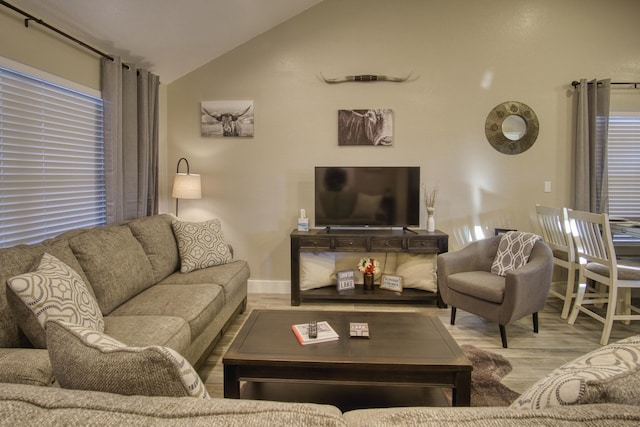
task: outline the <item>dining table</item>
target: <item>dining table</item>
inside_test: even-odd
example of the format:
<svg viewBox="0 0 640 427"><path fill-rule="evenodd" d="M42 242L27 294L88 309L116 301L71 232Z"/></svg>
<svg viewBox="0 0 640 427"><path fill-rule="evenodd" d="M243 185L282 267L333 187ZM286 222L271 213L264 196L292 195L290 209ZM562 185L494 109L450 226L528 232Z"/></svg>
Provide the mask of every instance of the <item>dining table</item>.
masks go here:
<svg viewBox="0 0 640 427"><path fill-rule="evenodd" d="M617 235L626 235L631 237L640 238L640 221L636 221L623 218L614 218L610 217L609 221L612 234Z"/></svg>

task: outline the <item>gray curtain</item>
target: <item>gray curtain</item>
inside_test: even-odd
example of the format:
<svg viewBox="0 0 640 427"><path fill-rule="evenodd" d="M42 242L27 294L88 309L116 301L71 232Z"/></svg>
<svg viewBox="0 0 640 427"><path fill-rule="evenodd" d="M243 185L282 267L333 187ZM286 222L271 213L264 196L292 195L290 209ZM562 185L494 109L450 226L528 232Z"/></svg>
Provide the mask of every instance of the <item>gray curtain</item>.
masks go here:
<svg viewBox="0 0 640 427"><path fill-rule="evenodd" d="M157 182L158 168L158 102L159 78L145 70L138 70L131 66L124 66L118 57L113 61L103 58L101 62L101 86L104 103L105 154L106 202L107 225L131 219L152 215L158 213L158 186Z"/></svg>
<svg viewBox="0 0 640 427"><path fill-rule="evenodd" d="M599 213L608 212L608 182L607 153L608 129L610 102L610 79L589 81L582 79L574 94L576 101L576 126L574 150L574 209Z"/></svg>

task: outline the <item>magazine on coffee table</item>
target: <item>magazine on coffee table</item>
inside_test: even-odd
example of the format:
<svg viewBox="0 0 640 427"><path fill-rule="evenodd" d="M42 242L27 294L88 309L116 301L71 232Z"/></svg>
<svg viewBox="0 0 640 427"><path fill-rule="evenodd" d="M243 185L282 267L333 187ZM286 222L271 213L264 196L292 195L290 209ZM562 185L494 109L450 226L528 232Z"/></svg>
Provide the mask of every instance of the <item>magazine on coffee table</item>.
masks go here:
<svg viewBox="0 0 640 427"><path fill-rule="evenodd" d="M301 345L304 345L338 340L339 336L327 321L317 321L317 338L310 338L308 334L309 323L294 325L292 325L292 329L296 337Z"/></svg>

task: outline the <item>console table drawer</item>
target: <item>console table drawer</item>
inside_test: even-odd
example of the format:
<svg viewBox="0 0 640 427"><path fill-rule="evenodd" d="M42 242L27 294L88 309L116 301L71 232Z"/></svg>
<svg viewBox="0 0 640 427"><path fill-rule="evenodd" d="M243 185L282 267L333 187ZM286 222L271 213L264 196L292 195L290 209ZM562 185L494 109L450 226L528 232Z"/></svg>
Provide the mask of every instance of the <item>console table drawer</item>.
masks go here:
<svg viewBox="0 0 640 427"><path fill-rule="evenodd" d="M401 238L377 239L373 238L371 242L371 251L391 251L398 250L398 251L403 249L403 239Z"/></svg>
<svg viewBox="0 0 640 427"><path fill-rule="evenodd" d="M300 248L306 248L304 249L313 248L325 249L329 250L331 247L331 239L327 237L326 238L318 237L312 238L300 238Z"/></svg>
<svg viewBox="0 0 640 427"><path fill-rule="evenodd" d="M439 244L438 240L432 239L419 239L415 238L409 240L408 245L408 250L417 252L424 251L430 251L439 252Z"/></svg>
<svg viewBox="0 0 640 427"><path fill-rule="evenodd" d="M353 238L336 238L335 240L336 250L356 250L367 251L367 238L359 238L357 237Z"/></svg>

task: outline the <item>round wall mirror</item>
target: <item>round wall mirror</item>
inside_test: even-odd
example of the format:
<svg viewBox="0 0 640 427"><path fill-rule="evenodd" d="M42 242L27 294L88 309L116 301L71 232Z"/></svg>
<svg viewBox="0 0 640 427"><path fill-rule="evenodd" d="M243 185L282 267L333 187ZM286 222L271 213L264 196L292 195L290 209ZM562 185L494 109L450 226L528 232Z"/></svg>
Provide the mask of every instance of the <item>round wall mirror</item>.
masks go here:
<svg viewBox="0 0 640 427"><path fill-rule="evenodd" d="M515 101L510 101L498 105L490 112L486 120L485 127L485 134L490 144L498 151L505 154L519 154L529 149L538 137L539 125L537 117L534 111L525 104Z"/></svg>

